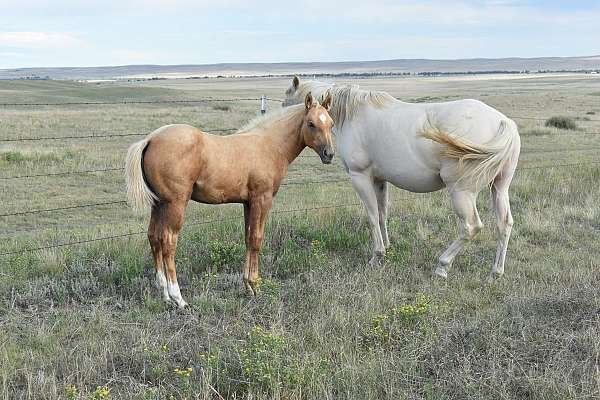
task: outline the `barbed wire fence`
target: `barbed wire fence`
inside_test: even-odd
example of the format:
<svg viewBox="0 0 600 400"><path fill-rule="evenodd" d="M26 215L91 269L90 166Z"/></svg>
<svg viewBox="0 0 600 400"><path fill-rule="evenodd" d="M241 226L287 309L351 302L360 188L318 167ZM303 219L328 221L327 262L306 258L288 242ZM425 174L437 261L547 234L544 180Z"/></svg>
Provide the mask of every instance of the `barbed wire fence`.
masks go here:
<svg viewBox="0 0 600 400"><path fill-rule="evenodd" d="M214 98L210 97L195 99L177 100L133 100L111 101L46 103L42 102L22 103L0 103L1 107L76 106L117 105L186 104L217 102L260 101L260 113L264 114L267 109L267 101L281 102L281 99L271 98L263 95L259 98ZM27 247L11 251L1 252L0 256L8 256L111 240L136 236L145 234L146 230L114 234L105 236L65 242L42 246ZM59 140L82 140L104 138L114 138L143 136L148 133L126 132L79 135L57 135L34 137L25 137L1 139L0 145L24 142L33 142ZM0 219L5 218L90 208L103 207L108 207L127 204L126 200L109 200L107 201L42 209L29 209L0 214ZM89 174L123 172L125 167L117 166L109 166L102 168L96 168L81 170L63 171L40 174L32 174L8 176L0 176L0 181L14 180ZM273 209L270 214L282 214L356 207L363 206L360 202L322 205L313 207L288 209ZM558 163L539 165L529 162L524 165L519 166L517 171L521 170L548 169L594 165L600 164L600 160L593 161ZM349 177L344 178L311 180L294 180L283 182L282 187L329 184L334 183L349 183ZM576 152L599 151L600 147L586 147L555 150L533 149L526 149L520 154L545 154L565 152ZM210 225L233 220L239 220L238 216L217 218L206 220L194 220L186 222L186 226ZM6 232L10 234L31 233L67 227L63 225L37 229ZM233 133L239 128L230 128L208 129L202 131L212 133ZM539 121L546 121L548 118L510 115L509 118ZM389 203L394 204L414 200L414 196L398 197ZM599 135L600 132L581 132L582 135ZM300 155L299 158L316 159L314 156ZM585 118L585 121L600 122L600 119ZM89 225L79 227L91 227ZM73 228L80 226L69 226Z"/></svg>

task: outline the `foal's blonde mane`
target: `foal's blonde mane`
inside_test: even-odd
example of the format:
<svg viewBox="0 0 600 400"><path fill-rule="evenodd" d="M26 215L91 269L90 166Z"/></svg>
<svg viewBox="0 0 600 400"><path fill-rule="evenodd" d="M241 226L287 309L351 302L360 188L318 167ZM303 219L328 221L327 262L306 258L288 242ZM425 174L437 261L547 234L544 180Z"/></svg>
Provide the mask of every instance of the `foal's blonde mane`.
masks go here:
<svg viewBox="0 0 600 400"><path fill-rule="evenodd" d="M258 130L266 128L275 123L280 122L289 122L295 119L305 108L304 104L300 104L289 107L283 108L268 112L266 114L255 117L238 130L236 133L243 133L255 130Z"/></svg>
<svg viewBox="0 0 600 400"><path fill-rule="evenodd" d="M358 85L347 85L339 86L316 81L307 81L300 84L297 89L297 95L303 99L310 91L317 100L322 101L325 94L329 91L332 96L332 101L329 112L334 121L337 126L341 127L346 120L351 120L355 115L361 105L368 104L378 108L383 107L397 100L387 93L382 91L371 91L360 89Z"/></svg>

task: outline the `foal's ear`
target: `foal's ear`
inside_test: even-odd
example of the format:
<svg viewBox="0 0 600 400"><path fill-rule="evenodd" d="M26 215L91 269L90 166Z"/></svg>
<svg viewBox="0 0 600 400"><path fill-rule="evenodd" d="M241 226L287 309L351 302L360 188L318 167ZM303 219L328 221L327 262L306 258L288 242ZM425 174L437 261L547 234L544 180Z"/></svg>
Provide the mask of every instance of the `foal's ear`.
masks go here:
<svg viewBox="0 0 600 400"><path fill-rule="evenodd" d="M315 102L311 92L310 92L306 95L305 100L305 104L306 110L308 110L312 107Z"/></svg>
<svg viewBox="0 0 600 400"><path fill-rule="evenodd" d="M325 108L327 111L330 108L332 100L332 96L330 91L327 91L324 99L321 104L321 106Z"/></svg>
<svg viewBox="0 0 600 400"><path fill-rule="evenodd" d="M299 80L300 79L296 76L294 76L293 79L292 84L295 90L296 89L297 89L300 83Z"/></svg>

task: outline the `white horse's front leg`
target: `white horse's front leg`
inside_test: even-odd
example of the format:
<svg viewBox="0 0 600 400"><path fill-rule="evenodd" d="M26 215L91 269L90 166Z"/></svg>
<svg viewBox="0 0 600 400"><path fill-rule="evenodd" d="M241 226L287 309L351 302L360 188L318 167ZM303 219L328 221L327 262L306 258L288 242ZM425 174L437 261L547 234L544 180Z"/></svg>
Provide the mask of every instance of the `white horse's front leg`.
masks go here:
<svg viewBox="0 0 600 400"><path fill-rule="evenodd" d="M386 249L389 247L390 243L388 234L387 223L388 201L388 190L386 181L381 181L377 180L374 184L377 199L380 231L382 236L383 242Z"/></svg>
<svg viewBox="0 0 600 400"><path fill-rule="evenodd" d="M373 244L373 256L369 262L369 266L378 266L385 253L385 248L379 224L379 215L377 198L374 183L372 177L368 174L363 172L349 171L353 187L357 193L364 205L367 213L371 229Z"/></svg>

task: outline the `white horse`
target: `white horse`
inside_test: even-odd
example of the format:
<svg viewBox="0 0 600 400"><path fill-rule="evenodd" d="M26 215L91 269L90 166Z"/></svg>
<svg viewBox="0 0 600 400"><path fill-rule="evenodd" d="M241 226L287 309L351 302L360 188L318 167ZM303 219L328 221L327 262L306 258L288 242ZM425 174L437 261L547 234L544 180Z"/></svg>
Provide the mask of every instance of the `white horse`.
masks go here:
<svg viewBox="0 0 600 400"><path fill-rule="evenodd" d="M459 236L442 254L433 273L445 279L454 259L467 242L473 238L483 226L476 207L476 198L481 189L487 185L491 188L493 204L495 211L498 236L496 258L488 279L489 283L503 274L507 247L513 223L509 201L509 187L517 165L520 152L520 139L516 124L500 112L477 100L462 100L449 102L412 104L400 101L386 93L362 90L356 85L336 85L315 81L300 82L296 76L287 91L283 106L299 103L309 91L319 98L329 91L334 96L329 112L334 121L338 153L351 179L353 187L365 206L371 227L374 253L368 265L379 265L389 243L386 220L388 198L387 182L405 190L422 193L448 188L453 209L459 220Z"/></svg>

